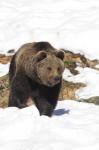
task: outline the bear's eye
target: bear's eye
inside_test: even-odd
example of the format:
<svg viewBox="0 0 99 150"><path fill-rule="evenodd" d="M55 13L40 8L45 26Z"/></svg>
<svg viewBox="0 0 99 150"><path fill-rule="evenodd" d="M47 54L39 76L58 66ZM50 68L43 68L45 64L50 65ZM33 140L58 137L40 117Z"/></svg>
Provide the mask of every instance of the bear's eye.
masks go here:
<svg viewBox="0 0 99 150"><path fill-rule="evenodd" d="M58 72L62 72L61 71L60 67L57 68Z"/></svg>
<svg viewBox="0 0 99 150"><path fill-rule="evenodd" d="M47 70L50 71L53 69L51 67L47 67Z"/></svg>

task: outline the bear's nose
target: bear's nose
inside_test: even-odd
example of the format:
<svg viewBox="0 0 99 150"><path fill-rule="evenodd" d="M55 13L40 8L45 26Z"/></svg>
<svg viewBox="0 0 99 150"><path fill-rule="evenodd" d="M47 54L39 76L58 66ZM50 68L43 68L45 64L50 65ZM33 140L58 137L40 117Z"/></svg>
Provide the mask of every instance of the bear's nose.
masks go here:
<svg viewBox="0 0 99 150"><path fill-rule="evenodd" d="M56 81L59 81L60 79L61 78L57 76L53 79Z"/></svg>

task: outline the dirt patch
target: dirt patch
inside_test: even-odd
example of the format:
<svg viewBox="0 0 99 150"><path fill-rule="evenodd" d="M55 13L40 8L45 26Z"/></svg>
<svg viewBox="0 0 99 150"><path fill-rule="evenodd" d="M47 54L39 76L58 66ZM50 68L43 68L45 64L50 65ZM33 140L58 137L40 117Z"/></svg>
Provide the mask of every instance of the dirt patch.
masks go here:
<svg viewBox="0 0 99 150"><path fill-rule="evenodd" d="M81 102L94 103L94 104L99 105L99 96L93 96L95 97L91 97L87 99L80 99L77 101Z"/></svg>
<svg viewBox="0 0 99 150"><path fill-rule="evenodd" d="M9 89L8 76L7 74L6 76L0 77L0 107L4 107L2 108L7 107L8 103Z"/></svg>
<svg viewBox="0 0 99 150"><path fill-rule="evenodd" d="M80 88L84 87L86 86L82 83L74 83L66 81L63 80L63 82L59 98L60 100L69 99L76 99L75 92L76 90ZM8 103L9 91L9 84L8 75L1 77L0 80L0 107L7 107Z"/></svg>
<svg viewBox="0 0 99 150"><path fill-rule="evenodd" d="M99 60L90 60L83 55L79 54L80 53L76 54L75 54L70 51L62 49L65 52L65 56L64 61L65 67L69 69L71 73L75 75L79 73L76 69L77 66L79 65L79 66L84 68L85 67L89 67L94 69L99 70L99 69L95 67L95 66L99 64ZM75 94L76 90L81 89L79 88L84 88L86 85L82 83L74 83L66 81L63 80L63 82L59 98L61 100L67 99L71 99L75 100L76 98ZM0 78L0 107L7 107L9 94L9 86L8 75L5 76ZM0 55L0 63L5 64L11 61L12 56L8 56L1 54ZM92 98L83 100L85 99L78 100L80 101L91 102L97 104L99 104L99 97L94 97ZM8 53L14 53L14 52L13 48L12 50L9 50Z"/></svg>
<svg viewBox="0 0 99 150"><path fill-rule="evenodd" d="M12 56L7 56L3 54L0 54L0 63L5 64L6 64L11 61Z"/></svg>
<svg viewBox="0 0 99 150"><path fill-rule="evenodd" d="M99 64L99 60L95 59L96 60L91 60L87 58L83 55L79 54L81 53L76 54L70 51L62 49L65 53L64 61L65 67L69 69L71 73L75 75L79 73L77 70L75 70L77 66L83 67L81 68L87 67L98 70L99 72L99 68L94 67Z"/></svg>
<svg viewBox="0 0 99 150"><path fill-rule="evenodd" d="M82 55L79 53L76 54L68 50L62 49L60 50L63 50L65 54L64 61L65 67L69 69L71 73L75 75L79 73L77 70L75 70L77 66L84 67L82 68L87 67L94 69L99 70L99 68L94 67L99 64L99 60L95 59L96 60L91 60L87 58L83 55ZM7 56L3 54L0 54L0 63L5 64L6 64L11 61L12 55L11 56ZM10 54L14 54L15 52L15 50L13 49L11 50L9 50L8 53Z"/></svg>
<svg viewBox="0 0 99 150"><path fill-rule="evenodd" d="M72 99L70 100L76 100L76 96L75 93L78 89L83 88L86 86L85 84L81 83L76 83L65 81L63 80L62 86L60 94L60 98L59 96L60 100Z"/></svg>

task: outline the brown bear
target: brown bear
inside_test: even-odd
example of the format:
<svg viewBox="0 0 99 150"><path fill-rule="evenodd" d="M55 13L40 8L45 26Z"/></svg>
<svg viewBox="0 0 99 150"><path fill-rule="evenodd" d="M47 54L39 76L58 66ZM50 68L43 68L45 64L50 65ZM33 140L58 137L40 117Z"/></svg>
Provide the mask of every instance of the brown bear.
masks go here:
<svg viewBox="0 0 99 150"><path fill-rule="evenodd" d="M28 106L30 98L34 102L36 106L39 111L40 115L43 115L52 116L53 111L57 103L60 90L62 81L62 74L64 70L64 65L63 60L64 56L64 52L58 50L53 47L50 43L46 42L32 42L34 43L29 43L25 44L17 51L13 57L10 65L9 74L10 90L8 106L15 106L19 108L23 108L27 106Z"/></svg>

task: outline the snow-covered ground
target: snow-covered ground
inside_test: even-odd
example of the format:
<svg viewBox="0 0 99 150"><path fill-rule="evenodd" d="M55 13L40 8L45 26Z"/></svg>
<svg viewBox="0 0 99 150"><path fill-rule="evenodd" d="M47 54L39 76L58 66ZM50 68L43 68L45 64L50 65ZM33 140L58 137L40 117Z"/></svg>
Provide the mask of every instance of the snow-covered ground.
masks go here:
<svg viewBox="0 0 99 150"><path fill-rule="evenodd" d="M9 63L7 64L0 64L0 76L3 76L8 73L9 69Z"/></svg>
<svg viewBox="0 0 99 150"><path fill-rule="evenodd" d="M81 98L89 98L95 96L99 96L99 83L98 85L99 81L99 71L89 68L85 67L87 68L83 68L79 67L76 69L78 70L80 74L76 75L71 74L69 70L65 69L63 76L64 79L68 81L71 81L75 83L81 82L86 84L87 86L76 91L76 96L78 99Z"/></svg>
<svg viewBox="0 0 99 150"><path fill-rule="evenodd" d="M59 149L66 150L99 150L99 107L94 105L94 104L81 103L74 101L63 101L58 103L58 105L54 113L52 118L51 118L45 116L39 117L39 115L37 109L33 106L20 110L16 108L8 108L3 110L2 108L0 111L0 150L53 150L61 150Z"/></svg>
<svg viewBox="0 0 99 150"><path fill-rule="evenodd" d="M99 58L99 41L98 43L99 35L99 1L97 0L16 0L1 0L0 3L0 52L3 52L13 48L19 48L22 44L27 42L34 41L44 40L49 41L54 45L57 47L62 47L64 48L71 49L75 52L80 51L84 54L84 51L87 57L95 58Z"/></svg>
<svg viewBox="0 0 99 150"><path fill-rule="evenodd" d="M76 53L79 52L87 57L91 59L99 59L99 0L16 0L1 0L0 3L0 53L7 54L7 50L15 48L17 50L21 45L28 42L37 41L48 41L57 48L63 48L68 49ZM45 116L40 117L37 110L35 106L33 106L20 110L14 107L12 108L0 109L0 150L57 150L89 150L99 150L99 106L95 106L94 104L81 103L69 100L67 101L59 102L57 107L54 113L52 119ZM69 81L78 82L84 82L88 86L79 90L76 94L78 98L87 98L93 96L99 96L99 71L88 68L81 69L83 68L78 67L80 74L74 76L66 69L64 73L63 78ZM0 64L0 76L2 76L8 72L9 64L5 65ZM99 68L99 65L96 66Z"/></svg>

